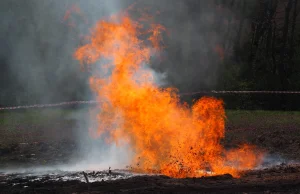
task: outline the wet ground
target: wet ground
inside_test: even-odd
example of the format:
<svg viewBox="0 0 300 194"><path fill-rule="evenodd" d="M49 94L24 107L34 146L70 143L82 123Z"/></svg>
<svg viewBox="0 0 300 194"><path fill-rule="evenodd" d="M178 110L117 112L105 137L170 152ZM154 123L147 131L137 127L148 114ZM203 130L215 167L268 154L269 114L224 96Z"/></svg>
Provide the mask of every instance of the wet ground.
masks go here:
<svg viewBox="0 0 300 194"><path fill-rule="evenodd" d="M263 166L258 169L246 172L238 180L229 175L197 178L175 179L158 175L142 175L123 170L101 171L85 171L89 184L82 171L65 171L59 166L66 166L75 161L80 159L78 137L86 132L78 132L78 121L72 117L62 119L61 115L55 117L48 113L44 113L43 117L48 119L29 122L24 121L37 119L37 114L24 120L16 119L0 121L0 193L300 193L300 126L298 121L299 114L279 116L265 115L265 118L257 119L252 115L244 115L237 119L229 119L226 128L226 137L223 143L225 147L231 147L240 143L246 142L256 145L268 153ZM55 168L45 169L50 166Z"/></svg>
<svg viewBox="0 0 300 194"><path fill-rule="evenodd" d="M0 193L300 193L300 165L290 165L282 164L271 168L250 171L246 172L241 178L237 179L228 174L218 176L197 178L175 179L164 176L154 175L156 176L137 175L122 171L114 171L109 174L107 171L97 172L87 172L88 182L86 180L83 172L74 172L52 171L39 174L35 173L31 174L27 173L19 174L0 174Z"/></svg>

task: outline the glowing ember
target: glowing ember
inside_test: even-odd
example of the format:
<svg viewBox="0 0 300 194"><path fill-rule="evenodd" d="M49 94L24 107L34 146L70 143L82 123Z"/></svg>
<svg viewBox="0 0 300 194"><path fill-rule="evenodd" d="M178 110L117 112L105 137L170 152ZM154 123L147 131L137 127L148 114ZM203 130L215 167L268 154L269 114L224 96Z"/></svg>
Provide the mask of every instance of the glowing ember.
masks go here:
<svg viewBox="0 0 300 194"><path fill-rule="evenodd" d="M171 88L163 89L158 87L153 78L151 72L142 68L150 62L150 56L160 49L161 34L165 29L160 25L147 25L150 29L145 30L146 27L137 22L131 20L126 14L119 17L115 16L106 21L99 21L92 30L89 43L79 48L75 53L75 57L84 64L92 64L100 60L105 62L101 74L110 74L105 76L91 76L90 81L90 86L95 91L102 102L98 116L99 127L93 134L98 137L104 135L108 137L108 142L119 144L125 143L129 144L134 154L132 165L135 170L142 172L156 172L175 177L197 177L205 175L229 173L238 178L240 169L255 167L260 161L261 157L254 152L254 147L247 145L241 146L237 149L228 151L223 148L219 141L224 137L225 113L222 100L206 97L199 99L191 108L186 104L180 104L176 89ZM144 41L146 35L148 39Z"/></svg>

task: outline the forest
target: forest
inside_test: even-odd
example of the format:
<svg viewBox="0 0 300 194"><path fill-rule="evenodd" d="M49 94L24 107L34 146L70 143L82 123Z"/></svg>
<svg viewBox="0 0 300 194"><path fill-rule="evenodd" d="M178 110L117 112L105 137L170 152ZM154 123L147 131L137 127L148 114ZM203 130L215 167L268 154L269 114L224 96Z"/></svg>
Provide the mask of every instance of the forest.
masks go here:
<svg viewBox="0 0 300 194"><path fill-rule="evenodd" d="M208 1L188 0L175 2L167 0L162 3L146 4L161 11L156 17L172 33L165 38L166 49L162 54L162 60L154 60L152 67L156 72L165 76L166 82L162 85L176 87L183 93L215 90L252 91L295 91L300 90L300 20L298 16L300 8L299 0L214 0ZM52 103L75 100L90 100L92 96L88 85L89 72L83 71L77 61L73 59L73 52L81 43L80 37L88 32L93 23L107 14L105 7L89 5L75 5L79 8L74 10L74 5L71 1L65 0L60 3L52 1L42 3L35 0L22 1L13 0L9 1L1 1L0 42L0 107L23 105L41 103ZM299 94L213 94L224 99L226 108L235 109L300 110ZM183 100L190 101L203 95L203 94L183 96ZM125 8L133 2L128 0L121 3ZM84 10L95 6L96 14Z"/></svg>

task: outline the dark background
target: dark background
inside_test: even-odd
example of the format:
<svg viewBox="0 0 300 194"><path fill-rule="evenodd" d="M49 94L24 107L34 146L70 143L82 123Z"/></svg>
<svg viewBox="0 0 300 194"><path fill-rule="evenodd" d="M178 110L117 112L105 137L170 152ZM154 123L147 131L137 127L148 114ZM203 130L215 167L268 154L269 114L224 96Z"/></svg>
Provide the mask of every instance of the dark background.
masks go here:
<svg viewBox="0 0 300 194"><path fill-rule="evenodd" d="M189 92L205 90L300 90L300 29L299 16L300 6L298 0L159 0L148 1L118 0L103 1L99 0L63 0L59 1L49 0L1 0L0 8L0 107L40 103L49 103L74 100L88 100L92 98L87 81L90 73L81 71L80 66L72 56L75 50L81 43L81 37L88 33L90 27L103 17L121 10L136 2L135 8L149 8L148 12L154 15L158 9L160 14L156 15L156 21L163 24L171 34L163 38L166 48L159 59L154 60L152 66L159 75L165 76L164 86L176 86L180 92ZM280 94L244 94L242 95L214 95L224 99L227 108L242 109L257 109L300 110L299 95L293 94L286 95ZM183 96L186 101L201 97L201 95Z"/></svg>

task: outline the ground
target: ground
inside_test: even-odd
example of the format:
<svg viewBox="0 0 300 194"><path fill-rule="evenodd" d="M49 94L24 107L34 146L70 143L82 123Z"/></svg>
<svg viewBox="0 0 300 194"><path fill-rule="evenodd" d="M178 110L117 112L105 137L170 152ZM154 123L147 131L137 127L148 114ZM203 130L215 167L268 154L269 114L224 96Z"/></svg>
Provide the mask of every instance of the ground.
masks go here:
<svg viewBox="0 0 300 194"><path fill-rule="evenodd" d="M138 176L125 179L100 181L87 184L78 180L60 181L53 181L50 175L37 180L34 175L7 174L0 173L0 193L105 193L109 192L132 193L205 193L209 192L238 193L300 193L300 165L296 163L300 160L300 112L260 111L240 111L226 110L227 117L226 124L226 136L223 143L225 147L229 147L246 142L253 144L266 151L268 155L269 166L264 169L257 169L245 172L241 178L237 179L233 178L229 175L199 178L175 179L163 176ZM0 112L0 172L9 169L14 169L18 168L67 164L76 158L80 157L77 153L79 144L78 139L88 131L78 124L87 119L81 116L88 113L87 109L80 109L38 109ZM91 178L105 174L105 176L125 176L125 174L119 174L113 170L111 175L106 175L107 172L88 172L88 177ZM84 177L81 172L76 172L74 176Z"/></svg>

